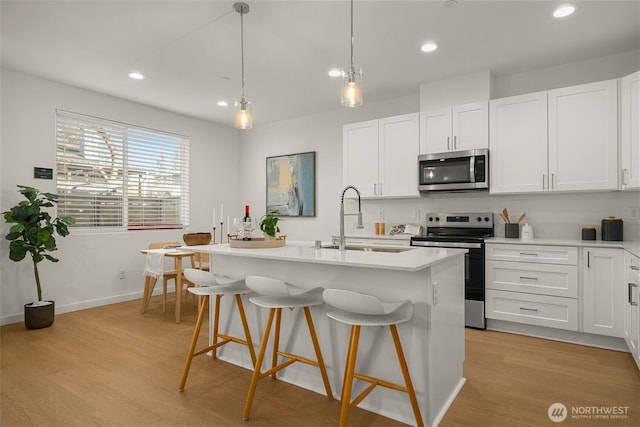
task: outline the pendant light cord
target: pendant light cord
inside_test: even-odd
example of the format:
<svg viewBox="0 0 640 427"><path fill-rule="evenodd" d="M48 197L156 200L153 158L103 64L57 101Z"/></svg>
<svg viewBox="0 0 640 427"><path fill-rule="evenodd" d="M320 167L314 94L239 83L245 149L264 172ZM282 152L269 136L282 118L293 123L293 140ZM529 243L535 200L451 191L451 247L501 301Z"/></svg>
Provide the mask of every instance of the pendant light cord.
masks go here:
<svg viewBox="0 0 640 427"><path fill-rule="evenodd" d="M241 10L240 14L241 20L241 69L242 89L241 98L244 103L245 97L245 84L244 63L244 52L243 45L244 47L243 30L243 16L244 14Z"/></svg>
<svg viewBox="0 0 640 427"><path fill-rule="evenodd" d="M350 21L351 29L351 63L351 67L350 71L353 72L354 57L353 48L354 43L353 28L353 0L351 0L351 23Z"/></svg>

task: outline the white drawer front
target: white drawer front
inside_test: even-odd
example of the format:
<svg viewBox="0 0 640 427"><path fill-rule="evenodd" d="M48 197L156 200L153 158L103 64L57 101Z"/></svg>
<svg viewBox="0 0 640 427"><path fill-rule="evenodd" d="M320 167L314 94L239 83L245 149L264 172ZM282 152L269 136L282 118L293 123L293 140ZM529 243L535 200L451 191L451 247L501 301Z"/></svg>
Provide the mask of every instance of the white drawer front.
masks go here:
<svg viewBox="0 0 640 427"><path fill-rule="evenodd" d="M496 261L488 260L486 264L486 287L490 289L558 296L572 298L578 298L578 273L577 266L566 265L538 264L515 262Z"/></svg>
<svg viewBox="0 0 640 427"><path fill-rule="evenodd" d="M486 293L486 318L495 319L548 327L578 331L578 303L576 299L510 292L489 289Z"/></svg>
<svg viewBox="0 0 640 427"><path fill-rule="evenodd" d="M577 265L578 253L577 247L563 246L514 245L508 244L486 244L486 259L495 260L524 262L554 264Z"/></svg>

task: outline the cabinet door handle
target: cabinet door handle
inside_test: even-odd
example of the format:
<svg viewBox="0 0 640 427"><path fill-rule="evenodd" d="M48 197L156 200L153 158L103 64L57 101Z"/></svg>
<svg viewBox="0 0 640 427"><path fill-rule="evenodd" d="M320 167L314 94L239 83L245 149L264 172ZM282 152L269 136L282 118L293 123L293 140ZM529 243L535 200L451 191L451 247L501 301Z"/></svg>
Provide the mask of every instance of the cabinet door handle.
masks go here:
<svg viewBox="0 0 640 427"><path fill-rule="evenodd" d="M374 183L373 186L373 191L374 195L377 195L377 184Z"/></svg>
<svg viewBox="0 0 640 427"><path fill-rule="evenodd" d="M448 135L447 140L447 149L448 151L451 150L450 145L450 138Z"/></svg>
<svg viewBox="0 0 640 427"><path fill-rule="evenodd" d="M454 150L457 149L457 136L454 136L453 142L453 146Z"/></svg>
<svg viewBox="0 0 640 427"><path fill-rule="evenodd" d="M631 270L638 271L640 270L640 267L634 265L630 265L629 267Z"/></svg>
<svg viewBox="0 0 640 427"><path fill-rule="evenodd" d="M633 306L638 306L638 302L636 301L635 303L633 300L633 287L637 287L640 286L634 283L628 283L628 303Z"/></svg>
<svg viewBox="0 0 640 427"><path fill-rule="evenodd" d="M587 251L587 268L590 268L590 251Z"/></svg>
<svg viewBox="0 0 640 427"><path fill-rule="evenodd" d="M545 190L545 182L546 174L543 173L542 176L542 189Z"/></svg>
<svg viewBox="0 0 640 427"><path fill-rule="evenodd" d="M537 277L521 276L520 275L520 280L530 280L537 281L538 279Z"/></svg>
<svg viewBox="0 0 640 427"><path fill-rule="evenodd" d="M520 256L538 256L538 254L536 253L526 253L520 252Z"/></svg>
<svg viewBox="0 0 640 427"><path fill-rule="evenodd" d="M555 173L552 173L551 176L551 189L555 189L556 186Z"/></svg>
<svg viewBox="0 0 640 427"><path fill-rule="evenodd" d="M624 168L622 170L622 185L628 185L628 169Z"/></svg>
<svg viewBox="0 0 640 427"><path fill-rule="evenodd" d="M534 308L521 307L520 306L520 310L531 311L536 312L539 310Z"/></svg>
<svg viewBox="0 0 640 427"><path fill-rule="evenodd" d="M382 183L379 183L378 185L379 191L379 195L383 195L383 187Z"/></svg>

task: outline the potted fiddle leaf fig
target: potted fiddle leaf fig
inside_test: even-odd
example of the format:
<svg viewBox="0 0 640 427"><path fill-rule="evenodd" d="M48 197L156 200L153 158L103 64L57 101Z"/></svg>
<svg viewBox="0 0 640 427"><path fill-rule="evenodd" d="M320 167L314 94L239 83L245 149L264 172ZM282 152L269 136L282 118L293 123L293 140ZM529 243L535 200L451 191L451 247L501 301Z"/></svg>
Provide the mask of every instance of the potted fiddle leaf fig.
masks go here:
<svg viewBox="0 0 640 427"><path fill-rule="evenodd" d="M270 238L272 239L276 237L276 233L280 232L278 225L277 225L280 219L278 210L272 210L262 217L259 224L260 229L264 234L266 238Z"/></svg>
<svg viewBox="0 0 640 427"><path fill-rule="evenodd" d="M9 252L9 258L17 262L21 261L29 255L33 264L38 301L24 305L25 325L28 329L37 329L47 327L53 323L55 314L54 309L55 305L54 301L43 301L41 282L37 264L46 259L52 262L58 262L58 259L49 254L57 249L55 234L63 237L69 234L68 226L75 223L75 219L68 216L60 216L54 219L44 208L52 208L58 201L58 195L44 192L31 187L18 185L20 193L27 199L3 213L6 223L12 224L6 239L10 241Z"/></svg>

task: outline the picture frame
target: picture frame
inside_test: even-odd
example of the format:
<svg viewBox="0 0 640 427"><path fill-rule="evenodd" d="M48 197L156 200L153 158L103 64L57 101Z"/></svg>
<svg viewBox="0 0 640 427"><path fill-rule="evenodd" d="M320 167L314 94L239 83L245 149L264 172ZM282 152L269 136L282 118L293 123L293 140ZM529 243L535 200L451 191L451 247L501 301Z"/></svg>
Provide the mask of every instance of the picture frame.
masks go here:
<svg viewBox="0 0 640 427"><path fill-rule="evenodd" d="M312 151L285 155L266 157L266 212L278 211L280 217L316 217L316 181L315 177L316 163L316 152Z"/></svg>

